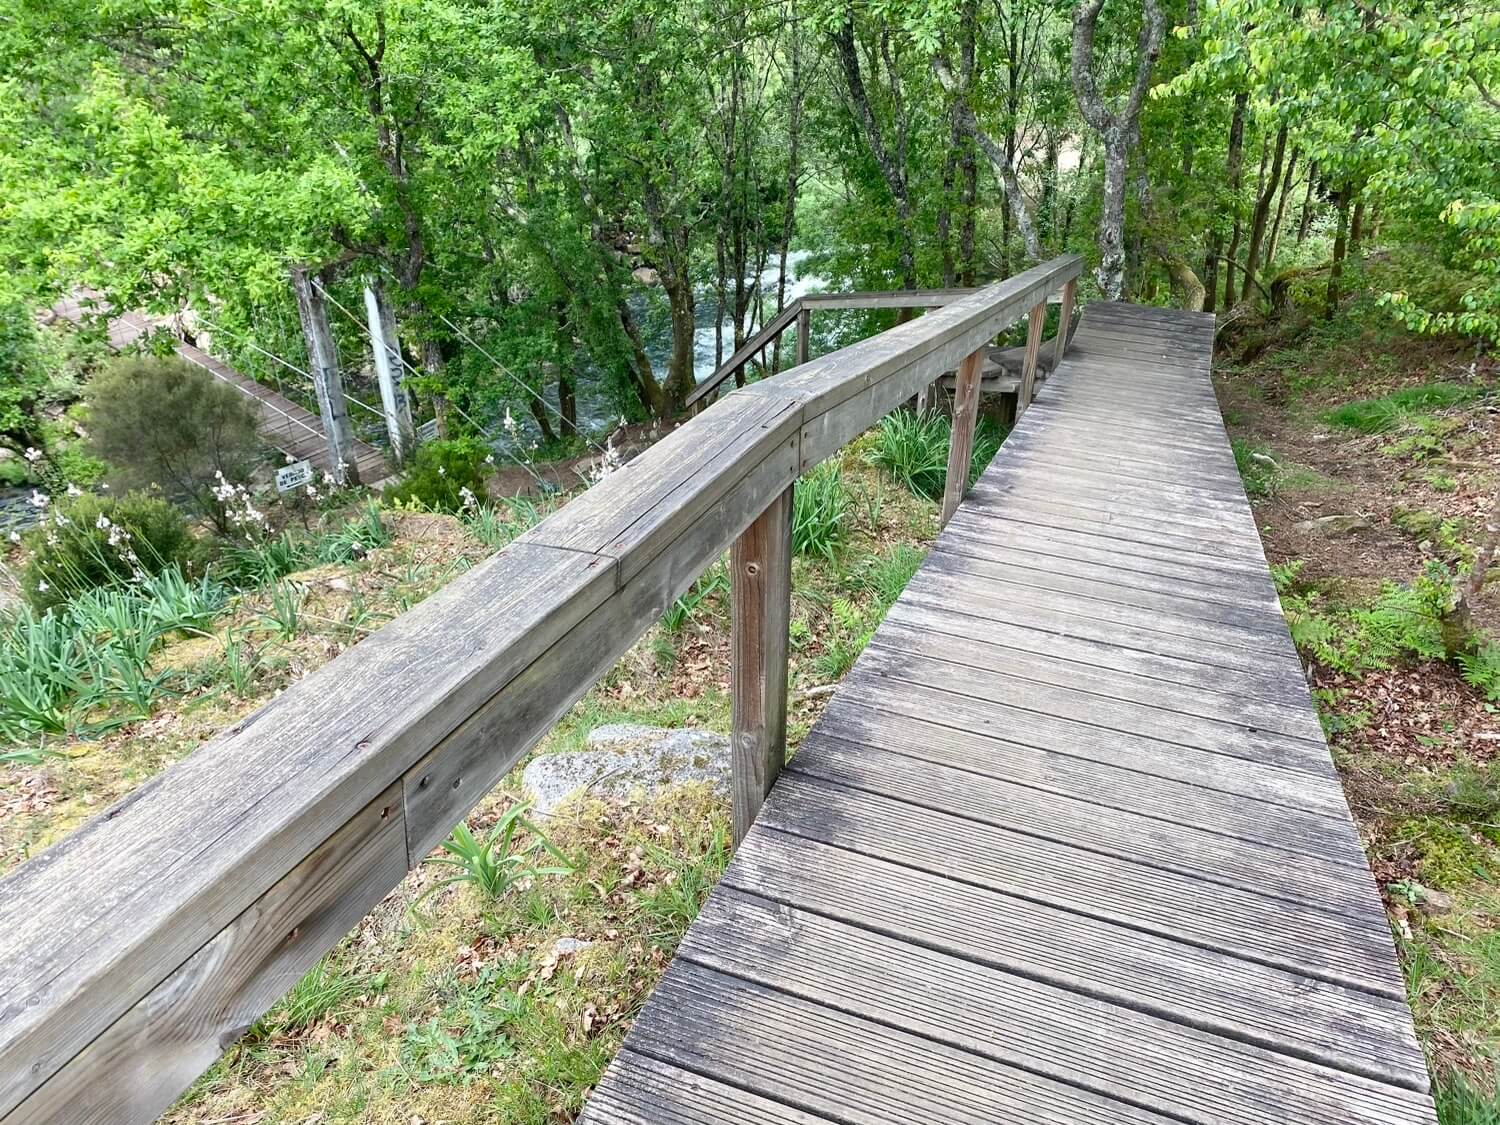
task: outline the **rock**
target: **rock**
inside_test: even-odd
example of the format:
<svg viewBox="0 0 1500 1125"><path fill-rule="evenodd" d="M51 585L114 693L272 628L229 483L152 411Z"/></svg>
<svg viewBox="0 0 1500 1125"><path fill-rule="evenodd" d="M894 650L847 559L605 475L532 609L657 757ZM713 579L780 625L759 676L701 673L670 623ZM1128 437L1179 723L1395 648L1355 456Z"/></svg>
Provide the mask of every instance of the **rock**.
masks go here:
<svg viewBox="0 0 1500 1125"><path fill-rule="evenodd" d="M557 939L553 950L554 955L559 957L573 954L592 947L593 941L564 936Z"/></svg>
<svg viewBox="0 0 1500 1125"><path fill-rule="evenodd" d="M523 773L523 787L532 801L531 815L539 819L547 817L569 798L582 792L590 796L621 800L639 794L648 798L671 786L692 782L709 782L722 796L729 793L730 769L729 740L723 735L692 729L675 730L631 724L608 724L591 731L584 750L541 756L527 765Z"/></svg>
<svg viewBox="0 0 1500 1125"><path fill-rule="evenodd" d="M1424 886L1417 886L1418 898L1417 907L1422 913L1431 915L1447 913L1453 909L1454 905L1453 896L1445 892Z"/></svg>
<svg viewBox="0 0 1500 1125"><path fill-rule="evenodd" d="M1300 522L1294 525L1297 531L1305 533L1318 533L1326 535L1349 535L1367 529L1371 526L1365 517L1355 514L1343 514L1318 517Z"/></svg>

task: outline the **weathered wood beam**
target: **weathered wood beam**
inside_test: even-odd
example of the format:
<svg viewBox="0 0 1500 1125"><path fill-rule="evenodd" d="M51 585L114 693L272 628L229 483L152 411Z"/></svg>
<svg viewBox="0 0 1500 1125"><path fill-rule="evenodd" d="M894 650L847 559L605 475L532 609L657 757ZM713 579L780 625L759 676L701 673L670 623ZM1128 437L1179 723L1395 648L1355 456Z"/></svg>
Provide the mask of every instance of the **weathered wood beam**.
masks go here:
<svg viewBox="0 0 1500 1125"><path fill-rule="evenodd" d="M1037 364L1046 311L1045 303L1039 303L1030 310L1025 354L1015 410L1015 419L1019 420L1034 398ZM1064 321L1064 336L1066 326Z"/></svg>
<svg viewBox="0 0 1500 1125"><path fill-rule="evenodd" d="M794 488L788 488L737 538L731 550L732 746L733 842L743 840L785 762L788 640L791 584L791 535Z"/></svg>
<svg viewBox="0 0 1500 1125"><path fill-rule="evenodd" d="M945 526L957 510L967 486L977 420L981 373L985 349L981 347L963 360L958 369L956 378L954 412L940 526Z"/></svg>
<svg viewBox="0 0 1500 1125"><path fill-rule="evenodd" d="M1076 298L1077 279L1070 279L1063 287L1058 331L1055 338L1052 370L1055 371L1062 361L1070 341L1070 324Z"/></svg>
<svg viewBox="0 0 1500 1125"><path fill-rule="evenodd" d="M808 362L810 354L810 317L811 311L809 307L803 305L798 309L796 321L796 354L795 363L799 366Z"/></svg>

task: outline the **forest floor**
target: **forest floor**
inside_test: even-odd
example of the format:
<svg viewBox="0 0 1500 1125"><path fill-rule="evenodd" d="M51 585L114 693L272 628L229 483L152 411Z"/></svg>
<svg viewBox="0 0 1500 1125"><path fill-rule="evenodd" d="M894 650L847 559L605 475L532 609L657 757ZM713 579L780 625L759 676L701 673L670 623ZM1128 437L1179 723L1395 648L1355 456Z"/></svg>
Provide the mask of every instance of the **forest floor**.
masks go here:
<svg viewBox="0 0 1500 1125"><path fill-rule="evenodd" d="M707 788L682 787L652 801L574 803L545 822L546 837L575 867L569 875L524 875L555 860L518 843L524 877L492 898L469 883L440 886L455 870L428 862L413 872L164 1116L166 1122L223 1125L338 1123L539 1125L573 1119L728 859L728 807ZM392 541L355 564L320 566L290 575L275 587L238 596L207 636L176 641L157 652L153 667L176 669L180 694L162 701L149 717L96 740L62 744L42 762L0 764L0 872L13 867L489 554L471 524L446 516L386 511ZM845 500L842 542L831 556L794 559L789 738L799 742L827 701L823 687L839 680L936 533L936 505L919 498L869 462L870 436L847 448L841 459ZM728 585L720 563L538 745L535 755L577 749L596 725L623 721L728 732ZM478 838L521 799L519 766L467 819ZM225 638L236 638L249 673L232 675L224 664ZM299 595L295 622L274 591L291 588Z"/></svg>
<svg viewBox="0 0 1500 1125"><path fill-rule="evenodd" d="M1231 345L1215 364L1218 395L1293 633L1397 939L1421 1039L1435 1075L1444 1125L1477 1125L1500 1120L1496 1083L1500 1051L1500 708L1441 655L1409 653L1396 660L1371 655L1370 636L1379 629L1399 647L1407 624L1393 615L1424 582L1445 583L1460 565L1472 562L1500 483L1500 368L1459 342L1411 337L1365 297L1336 320L1299 323ZM1492 580L1475 608L1477 622L1491 637L1500 637L1500 583Z"/></svg>

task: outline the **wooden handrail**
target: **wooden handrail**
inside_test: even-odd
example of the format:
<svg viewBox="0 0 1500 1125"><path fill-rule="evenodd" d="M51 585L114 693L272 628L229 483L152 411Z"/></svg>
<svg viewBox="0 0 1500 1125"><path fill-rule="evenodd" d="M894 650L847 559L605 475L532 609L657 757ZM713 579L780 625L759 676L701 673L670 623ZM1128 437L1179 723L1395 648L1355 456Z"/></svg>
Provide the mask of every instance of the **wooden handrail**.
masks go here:
<svg viewBox="0 0 1500 1125"><path fill-rule="evenodd" d="M795 480L1080 274L1080 258L1066 255L892 330L762 381L691 420L492 557L303 680L0 881L0 1120L150 1122L422 859L708 567L786 494ZM774 684L756 695L766 730L755 746L777 753ZM737 557L782 571L773 551L746 550ZM758 596L774 608L778 590Z"/></svg>
<svg viewBox="0 0 1500 1125"><path fill-rule="evenodd" d="M796 320L798 327L798 363L807 362L806 337L809 313L815 308L838 310L861 309L930 309L943 307L972 296L983 290L971 288L843 292L806 294L796 298L760 330L745 342L711 374L696 386L684 402L690 410L712 397L725 381L748 364L756 354L768 347Z"/></svg>

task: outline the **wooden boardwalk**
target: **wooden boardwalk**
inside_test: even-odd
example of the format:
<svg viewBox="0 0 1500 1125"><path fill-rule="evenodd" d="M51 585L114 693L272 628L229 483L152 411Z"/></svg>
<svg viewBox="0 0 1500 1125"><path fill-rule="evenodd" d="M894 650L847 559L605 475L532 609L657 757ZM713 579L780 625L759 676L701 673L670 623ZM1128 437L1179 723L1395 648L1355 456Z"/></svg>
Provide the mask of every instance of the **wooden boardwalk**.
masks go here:
<svg viewBox="0 0 1500 1125"><path fill-rule="evenodd" d="M1044 1122L1427 1123L1436 1121L1389 930L1289 638L1208 380L1213 317L1099 303L1088 309L1071 351L965 503L793 759L583 1115L586 1123Z"/></svg>
<svg viewBox="0 0 1500 1125"><path fill-rule="evenodd" d="M241 373L194 345L180 342L173 348L179 357L207 371L220 381L228 384L253 401L259 422L259 431L268 444L295 460L308 460L320 470L332 469L326 436L320 417L271 388ZM119 352L131 348L164 322L133 311L109 318L107 336L111 348ZM361 481L371 484L388 476L385 454L376 446L356 438L352 441L355 465ZM67 298L52 307L56 315L77 323L88 312L77 299Z"/></svg>

